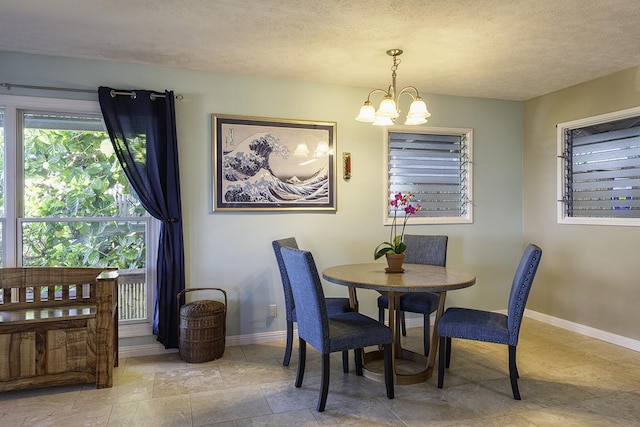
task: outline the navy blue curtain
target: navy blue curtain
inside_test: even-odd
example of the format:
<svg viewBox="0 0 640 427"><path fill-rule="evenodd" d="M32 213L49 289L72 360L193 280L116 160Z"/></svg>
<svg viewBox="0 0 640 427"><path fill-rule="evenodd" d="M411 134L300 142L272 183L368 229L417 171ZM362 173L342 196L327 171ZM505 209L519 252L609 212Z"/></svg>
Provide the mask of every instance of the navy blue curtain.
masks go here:
<svg viewBox="0 0 640 427"><path fill-rule="evenodd" d="M114 92L126 92L101 86L98 92L100 105L106 126L115 151L127 177L145 209L154 217L161 221L157 267L157 278L153 318L153 332L166 348L178 348L178 320L176 296L185 286L184 246L182 221L174 95L172 91L167 91L163 94L141 90L130 91L136 95L119 95Z"/></svg>

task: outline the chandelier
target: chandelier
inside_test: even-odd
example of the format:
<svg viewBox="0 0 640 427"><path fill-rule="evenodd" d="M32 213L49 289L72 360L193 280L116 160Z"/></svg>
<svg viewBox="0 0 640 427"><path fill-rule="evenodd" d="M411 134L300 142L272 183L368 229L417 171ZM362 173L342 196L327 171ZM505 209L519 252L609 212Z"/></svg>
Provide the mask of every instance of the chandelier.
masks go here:
<svg viewBox="0 0 640 427"><path fill-rule="evenodd" d="M408 86L403 88L398 92L396 88L396 71L400 62L399 56L404 52L400 49L389 49L386 53L393 58L392 75L392 83L386 91L381 89L375 89L370 92L364 104L361 108L356 120L370 123L377 126L390 126L394 124L400 113L398 103L400 96L404 94L408 95L413 99L406 117L404 125L419 125L427 122L427 118L431 115L428 111L425 103L419 95L418 89L413 86ZM370 100L371 95L378 92L384 93L384 97L376 111Z"/></svg>

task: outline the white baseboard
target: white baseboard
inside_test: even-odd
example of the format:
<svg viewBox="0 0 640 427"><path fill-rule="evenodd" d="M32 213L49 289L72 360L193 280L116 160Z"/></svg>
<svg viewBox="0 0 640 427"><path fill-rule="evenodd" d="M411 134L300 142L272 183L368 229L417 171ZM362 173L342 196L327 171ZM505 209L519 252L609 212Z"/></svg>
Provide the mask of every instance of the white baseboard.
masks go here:
<svg viewBox="0 0 640 427"><path fill-rule="evenodd" d="M157 343L151 344L134 345L126 346L121 346L118 348L119 358L124 358L146 356L162 354L174 352L178 352L178 349L165 349L164 345Z"/></svg>
<svg viewBox="0 0 640 427"><path fill-rule="evenodd" d="M640 341L590 327L534 311L526 309L525 316L530 318L536 320L593 338L597 339L623 347L640 352ZM245 335L229 336L225 337L225 346L227 347L286 340L286 330L280 331L268 332ZM150 344L128 346L121 346L119 349L119 354L121 358L143 356L160 354L172 352L176 352L177 349L166 350L162 344L158 343ZM406 318L406 324L407 328L418 327L422 327L423 323L423 318L415 317L417 318ZM294 339L297 339L297 329L294 328ZM432 315L432 325L434 319Z"/></svg>
<svg viewBox="0 0 640 427"><path fill-rule="evenodd" d="M248 335L230 336L226 337L225 342L225 347L241 345L254 344L284 340L286 340L286 329L281 331L267 332ZM294 328L294 332L293 336L294 340L297 340L297 328Z"/></svg>
<svg viewBox="0 0 640 427"><path fill-rule="evenodd" d="M407 328L419 327L423 327L424 322L422 317L415 317L411 318L407 317L406 319L405 317L405 324ZM435 314L433 314L429 317L431 317L431 326L433 327L435 319ZM388 324L388 320L385 320L385 324L389 325Z"/></svg>
<svg viewBox="0 0 640 427"><path fill-rule="evenodd" d="M229 336L225 337L225 347L244 345L286 340L286 331L278 331L236 336ZM146 356L177 352L179 349L165 349L161 343L157 343L130 345L121 345L119 348L119 357L122 358ZM294 328L294 339L297 339L297 329Z"/></svg>
<svg viewBox="0 0 640 427"><path fill-rule="evenodd" d="M608 332L552 316L527 309L525 309L525 316L538 321L583 335L636 351L640 352L640 341ZM406 328L418 327L422 327L424 320L420 317L406 318ZM434 325L435 315L431 315L431 324ZM506 309L497 311L506 314Z"/></svg>
<svg viewBox="0 0 640 427"><path fill-rule="evenodd" d="M533 319L583 335L610 343L636 351L640 352L640 341L580 324L527 309L525 309L525 316Z"/></svg>

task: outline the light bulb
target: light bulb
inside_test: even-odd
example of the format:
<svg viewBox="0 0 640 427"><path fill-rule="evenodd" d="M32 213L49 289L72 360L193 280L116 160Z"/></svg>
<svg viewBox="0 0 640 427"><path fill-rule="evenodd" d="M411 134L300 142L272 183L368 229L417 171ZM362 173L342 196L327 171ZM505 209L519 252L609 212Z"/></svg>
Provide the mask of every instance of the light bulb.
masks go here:
<svg viewBox="0 0 640 427"><path fill-rule="evenodd" d="M372 123L375 121L375 109L370 101L366 101L364 105L361 108L359 114L356 118L357 121Z"/></svg>
<svg viewBox="0 0 640 427"><path fill-rule="evenodd" d="M390 96L386 96L380 104L379 108L376 113L376 118L381 117L387 117L393 119L398 118L399 114L396 108L396 104Z"/></svg>
<svg viewBox="0 0 640 427"><path fill-rule="evenodd" d="M414 117L419 115L425 117L429 117L429 114L430 115L424 102L420 97L416 97L416 99L411 103L410 108L408 115Z"/></svg>
<svg viewBox="0 0 640 427"><path fill-rule="evenodd" d="M374 120L373 125L378 126L392 126L394 123L391 117L376 117L375 122Z"/></svg>
<svg viewBox="0 0 640 427"><path fill-rule="evenodd" d="M407 117L404 124L407 125L417 125L422 124L427 122L426 118L420 117L413 118Z"/></svg>

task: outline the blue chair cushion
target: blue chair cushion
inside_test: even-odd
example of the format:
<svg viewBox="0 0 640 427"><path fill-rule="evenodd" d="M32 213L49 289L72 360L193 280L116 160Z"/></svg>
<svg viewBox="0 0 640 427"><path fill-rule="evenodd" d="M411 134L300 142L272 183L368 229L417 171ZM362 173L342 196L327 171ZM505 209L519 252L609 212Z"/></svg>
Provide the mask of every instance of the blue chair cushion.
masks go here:
<svg viewBox="0 0 640 427"><path fill-rule="evenodd" d="M409 293L402 296L400 307L401 310L415 313L429 313L433 312L437 309L439 301L439 295L434 293L424 292L426 293Z"/></svg>
<svg viewBox="0 0 640 427"><path fill-rule="evenodd" d="M400 310L415 313L423 313L427 314L433 312L437 309L439 300L439 294L424 292L422 293L408 293L401 296L400 303ZM378 298L378 305L387 308L388 306L388 298L385 294Z"/></svg>
<svg viewBox="0 0 640 427"><path fill-rule="evenodd" d="M330 298L325 298L328 316L331 317L335 314L343 313L352 311L350 305L349 298L336 298L328 297Z"/></svg>
<svg viewBox="0 0 640 427"><path fill-rule="evenodd" d="M351 310L349 298L340 298L338 297L334 298L330 297L325 299L327 309L327 313L329 317L333 317L334 315L343 313L352 311ZM296 308L294 307L291 313L292 321L297 321Z"/></svg>
<svg viewBox="0 0 640 427"><path fill-rule="evenodd" d="M510 345L507 317L505 314L472 309L452 307L447 309L440 319L437 327L439 335L454 338L468 339Z"/></svg>
<svg viewBox="0 0 640 427"><path fill-rule="evenodd" d="M329 343L330 347L329 352L333 352L384 344L390 344L392 341L392 330L376 320L356 312L348 312L346 313L336 314L328 319L329 325Z"/></svg>

